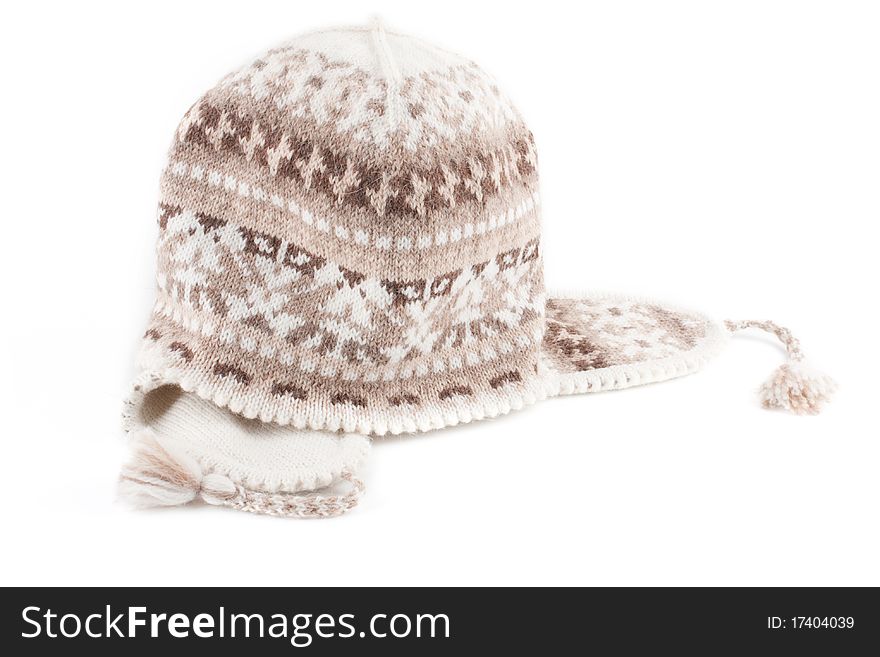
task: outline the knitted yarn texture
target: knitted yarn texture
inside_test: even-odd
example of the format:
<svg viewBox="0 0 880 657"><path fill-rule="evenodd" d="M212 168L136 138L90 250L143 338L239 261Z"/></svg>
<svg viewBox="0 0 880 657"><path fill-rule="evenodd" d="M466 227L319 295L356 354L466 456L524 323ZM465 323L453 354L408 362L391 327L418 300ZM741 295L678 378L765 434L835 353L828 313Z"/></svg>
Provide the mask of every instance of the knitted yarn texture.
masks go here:
<svg viewBox="0 0 880 657"><path fill-rule="evenodd" d="M138 376L126 408L127 425L141 440L152 482L182 482L177 495L146 495L161 504L198 498L200 478L219 472L230 481L223 503L248 510L287 509L282 515L333 515L353 506L354 498L323 504L265 500L260 494L289 494L331 485L350 475L370 447L366 436L424 431L505 413L551 395L624 387L693 372L721 347L729 332L723 325L698 314L628 297L586 296L548 297L544 287L536 147L532 133L493 79L473 62L422 41L375 27L315 31L273 49L220 81L186 112L175 135L162 176L158 217L157 301L143 340ZM187 462L184 477L167 477L154 464ZM144 466L126 472L127 487L146 481ZM272 462L265 461L264 445L272 444Z"/></svg>

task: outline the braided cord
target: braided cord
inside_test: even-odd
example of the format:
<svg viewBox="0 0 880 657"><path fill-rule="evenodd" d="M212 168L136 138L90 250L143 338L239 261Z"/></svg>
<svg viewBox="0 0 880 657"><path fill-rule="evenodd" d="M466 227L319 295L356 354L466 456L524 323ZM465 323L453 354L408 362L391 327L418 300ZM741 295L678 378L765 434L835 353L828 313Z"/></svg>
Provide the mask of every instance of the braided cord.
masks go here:
<svg viewBox="0 0 880 657"><path fill-rule="evenodd" d="M343 495L269 493L249 490L237 485L235 494L223 500L223 504L246 512L285 517L314 518L327 518L341 515L357 506L365 490L363 482L347 471L340 476L351 484L351 490Z"/></svg>
<svg viewBox="0 0 880 657"><path fill-rule="evenodd" d="M766 332L774 334L784 346L788 354L790 361L795 362L803 361L804 357L800 346L800 342L793 336L788 328L780 326L773 322L768 320L726 320L725 324L729 331L733 332L743 330L749 328L757 328Z"/></svg>

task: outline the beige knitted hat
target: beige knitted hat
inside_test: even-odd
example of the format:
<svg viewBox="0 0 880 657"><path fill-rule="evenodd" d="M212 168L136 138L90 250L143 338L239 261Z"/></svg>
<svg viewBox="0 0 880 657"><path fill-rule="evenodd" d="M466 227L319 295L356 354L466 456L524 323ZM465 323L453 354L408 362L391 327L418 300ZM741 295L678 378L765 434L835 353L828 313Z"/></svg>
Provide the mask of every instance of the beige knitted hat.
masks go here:
<svg viewBox="0 0 880 657"><path fill-rule="evenodd" d="M504 414L550 396L630 387L692 373L720 349L731 331L754 325L778 333L792 357L763 388L764 404L813 413L834 386L828 378L803 371L797 344L785 330L767 322L719 323L698 314L623 296L548 296L544 289L536 149L533 136L514 107L485 72L467 59L377 26L311 32L274 49L220 81L186 113L175 136L160 186L157 301L144 337L137 376L125 410L126 425L134 440L135 458L122 472L122 493L141 504L181 504L199 497L211 503L278 515L322 516L339 514L355 505L364 487L353 475L369 451L371 436L425 431ZM329 491L347 478L348 492Z"/></svg>

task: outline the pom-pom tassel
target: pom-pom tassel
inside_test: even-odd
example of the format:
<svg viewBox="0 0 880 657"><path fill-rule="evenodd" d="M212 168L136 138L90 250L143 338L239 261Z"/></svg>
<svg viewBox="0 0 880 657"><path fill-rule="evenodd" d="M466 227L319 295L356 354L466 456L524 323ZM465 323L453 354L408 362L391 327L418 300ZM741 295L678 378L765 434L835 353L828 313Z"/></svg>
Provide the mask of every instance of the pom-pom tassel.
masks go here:
<svg viewBox="0 0 880 657"><path fill-rule="evenodd" d="M836 387L836 383L829 376L806 367L800 361L781 365L761 387L759 393L764 408L782 408L797 414L818 414L823 403L829 400Z"/></svg>
<svg viewBox="0 0 880 657"><path fill-rule="evenodd" d="M757 328L775 334L785 346L789 358L788 362L780 366L760 388L759 393L762 404L765 408L781 408L797 414L818 414L824 402L828 401L838 386L833 379L827 375L811 369L805 365L799 342L787 328L779 326L772 322L751 320L737 321L728 320L725 325L732 332L750 328Z"/></svg>
<svg viewBox="0 0 880 657"><path fill-rule="evenodd" d="M163 446L150 430L140 432L133 437L133 455L131 461L122 468L119 484L119 497L138 508L184 505L200 497L209 504L223 504L237 496L237 486L226 477L214 474L204 475L198 463L186 454Z"/></svg>

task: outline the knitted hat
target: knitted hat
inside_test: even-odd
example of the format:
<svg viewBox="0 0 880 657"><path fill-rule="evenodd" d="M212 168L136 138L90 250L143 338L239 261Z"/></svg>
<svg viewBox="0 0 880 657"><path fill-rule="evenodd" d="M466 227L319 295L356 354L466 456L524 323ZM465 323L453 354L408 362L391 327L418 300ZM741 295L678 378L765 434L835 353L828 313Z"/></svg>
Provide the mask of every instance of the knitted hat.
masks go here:
<svg viewBox="0 0 880 657"><path fill-rule="evenodd" d="M336 515L355 505L364 487L353 475L369 451L371 436L420 432L496 416L555 395L624 388L692 373L720 349L731 331L754 326L775 332L787 346L791 358L763 388L764 404L814 413L833 386L829 378L802 370L800 351L788 332L768 322L719 323L696 313L624 296L547 296L544 285L535 140L516 109L484 71L468 60L418 40L375 27L316 31L272 49L207 92L185 115L177 131L162 178L159 209L158 298L143 340L137 377L125 409L126 424L134 439L135 459L123 471L121 487L127 497L143 504L179 504L195 499L265 513L306 516ZM348 492L330 491L347 478Z"/></svg>

